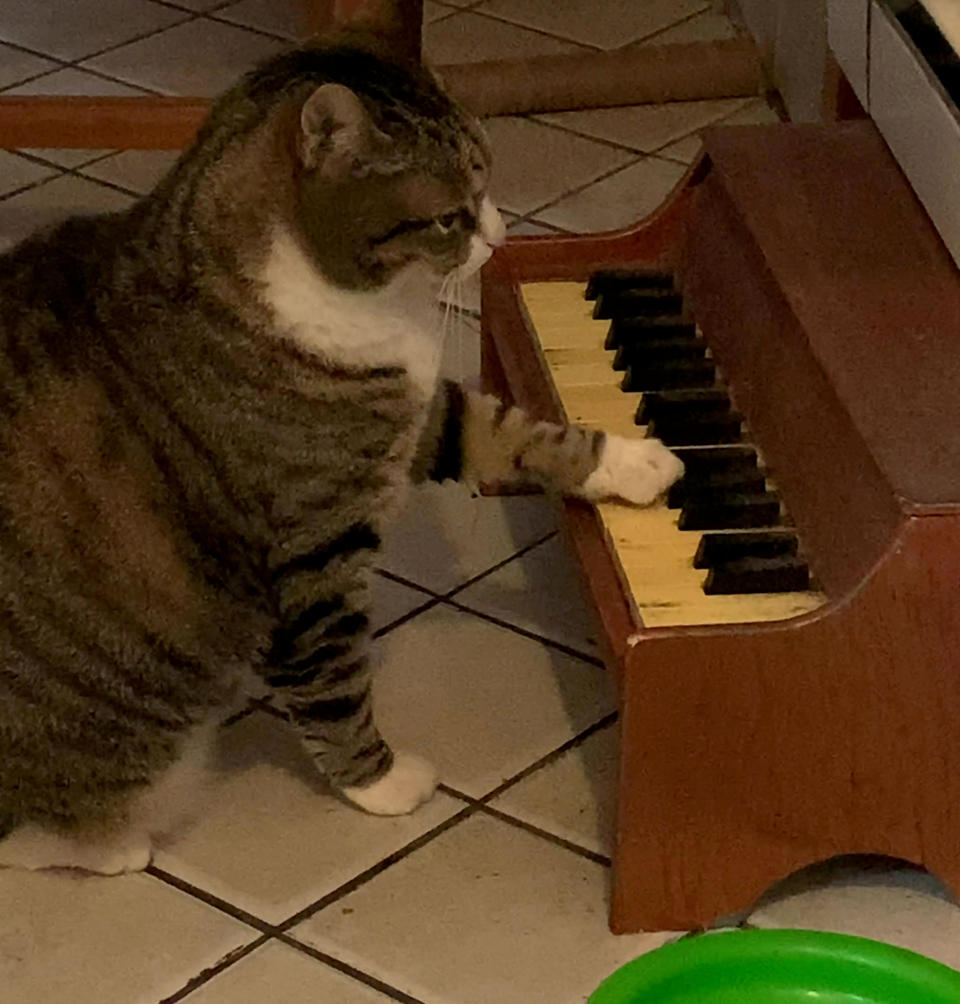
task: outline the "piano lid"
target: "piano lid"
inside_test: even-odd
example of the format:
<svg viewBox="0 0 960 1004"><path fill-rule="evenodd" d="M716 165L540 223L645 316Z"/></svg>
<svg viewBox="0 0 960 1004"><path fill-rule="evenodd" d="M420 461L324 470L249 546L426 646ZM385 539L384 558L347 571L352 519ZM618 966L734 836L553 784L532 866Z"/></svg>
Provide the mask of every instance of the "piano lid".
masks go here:
<svg viewBox="0 0 960 1004"><path fill-rule="evenodd" d="M904 510L911 512L954 511L960 507L960 273L873 124L862 121L828 126L727 127L706 131L705 148L716 176L753 235L796 318L806 332L812 352Z"/></svg>

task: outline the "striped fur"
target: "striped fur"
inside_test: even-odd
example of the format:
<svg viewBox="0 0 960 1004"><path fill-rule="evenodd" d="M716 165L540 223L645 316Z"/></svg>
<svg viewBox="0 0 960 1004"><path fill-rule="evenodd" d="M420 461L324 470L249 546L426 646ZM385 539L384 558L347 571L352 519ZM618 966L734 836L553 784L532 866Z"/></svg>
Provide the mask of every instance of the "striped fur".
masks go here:
<svg viewBox="0 0 960 1004"><path fill-rule="evenodd" d="M490 158L477 128L422 72L393 66L359 49L334 48L286 53L248 76L218 102L197 140L153 193L125 213L71 220L0 257L0 836L0 864L74 863L110 873L143 866L152 796L181 787L217 722L253 677L272 693L327 778L370 812L404 812L431 794L436 779L415 757L394 756L375 728L370 702L368 574L384 528L410 477L493 479L517 472L560 490L581 491L606 450L601 435L532 424L518 412L450 386L431 401L439 348L424 310L446 272L481 260L502 228L485 195Z"/></svg>

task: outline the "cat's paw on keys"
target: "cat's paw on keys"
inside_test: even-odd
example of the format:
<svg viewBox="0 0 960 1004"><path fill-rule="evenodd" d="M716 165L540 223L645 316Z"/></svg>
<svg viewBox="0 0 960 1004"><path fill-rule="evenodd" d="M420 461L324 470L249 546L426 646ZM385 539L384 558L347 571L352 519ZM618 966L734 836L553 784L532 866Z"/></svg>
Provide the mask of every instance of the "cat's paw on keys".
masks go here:
<svg viewBox="0 0 960 1004"><path fill-rule="evenodd" d="M415 755L395 752L393 764L389 772L370 785L362 787L347 787L342 790L345 797L369 813L379 815L400 815L409 813L432 797L438 782L437 772L431 764Z"/></svg>
<svg viewBox="0 0 960 1004"><path fill-rule="evenodd" d="M644 505L652 502L682 476L684 469L683 462L657 439L637 439L608 435L605 440L598 467L584 482L582 495L587 499L596 500L617 497L636 504Z"/></svg>

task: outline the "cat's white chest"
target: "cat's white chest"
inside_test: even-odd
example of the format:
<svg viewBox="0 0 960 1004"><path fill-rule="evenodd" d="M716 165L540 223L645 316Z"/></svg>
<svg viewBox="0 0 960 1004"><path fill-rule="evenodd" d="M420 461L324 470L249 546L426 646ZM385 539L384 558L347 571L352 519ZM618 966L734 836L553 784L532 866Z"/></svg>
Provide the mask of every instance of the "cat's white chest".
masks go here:
<svg viewBox="0 0 960 1004"><path fill-rule="evenodd" d="M426 275L410 274L383 290L372 292L351 292L332 285L315 269L294 238L282 231L275 234L267 260L260 276L264 298L274 313L278 330L304 348L333 363L351 367L401 367L407 371L411 380L428 398L434 391L440 362L443 334L436 302L436 282Z"/></svg>

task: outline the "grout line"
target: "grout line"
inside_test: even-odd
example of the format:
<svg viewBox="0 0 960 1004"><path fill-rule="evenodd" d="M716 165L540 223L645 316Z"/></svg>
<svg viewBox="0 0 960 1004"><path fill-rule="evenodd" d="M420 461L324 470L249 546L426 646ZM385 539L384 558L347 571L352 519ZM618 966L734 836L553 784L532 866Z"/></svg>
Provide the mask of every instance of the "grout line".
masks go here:
<svg viewBox="0 0 960 1004"><path fill-rule="evenodd" d="M270 935L263 935L256 940L229 953L217 963L194 976L179 990L158 1002L158 1004L175 1004L185 998L195 990L272 939Z"/></svg>
<svg viewBox="0 0 960 1004"><path fill-rule="evenodd" d="M545 120L537 116L549 114L566 114L563 112L548 112L544 113L527 113L519 117L550 129L593 142L600 145L636 156L648 156L647 151L610 139L579 131L562 123ZM591 112L605 109L586 109L572 110ZM630 106L614 106L618 107L632 107Z"/></svg>
<svg viewBox="0 0 960 1004"><path fill-rule="evenodd" d="M503 811L488 805L482 805L480 811L484 814L489 815L587 859L595 863L609 868L612 862L610 857L580 845Z"/></svg>
<svg viewBox="0 0 960 1004"><path fill-rule="evenodd" d="M559 236L569 236L572 232L559 226L542 221L531 216L520 216L507 226L508 235L514 228L526 223L533 225L539 226L550 232Z"/></svg>
<svg viewBox="0 0 960 1004"><path fill-rule="evenodd" d="M442 594L443 600L449 600L455 595L489 575L499 570L514 560L523 556L535 548L557 535L558 531L554 530L524 546L509 556L470 578L458 586Z"/></svg>
<svg viewBox="0 0 960 1004"><path fill-rule="evenodd" d="M58 173L51 176L29 184L4 194L0 196L0 202L2 202L25 193L31 190L42 187L59 178L67 173L66 168L58 167Z"/></svg>
<svg viewBox="0 0 960 1004"><path fill-rule="evenodd" d="M406 586L433 598L437 599L442 598L443 594L435 592L427 587L418 584L398 574L391 572L384 568L377 567L372 570L379 576Z"/></svg>
<svg viewBox="0 0 960 1004"><path fill-rule="evenodd" d="M230 20L211 12L206 12L202 15L202 19L233 28L238 28L267 38L273 41L279 41L288 46L300 46L306 44L312 36L308 35L302 38L284 35L252 25Z"/></svg>
<svg viewBox="0 0 960 1004"><path fill-rule="evenodd" d="M547 31L543 29L512 21L505 17L488 11L477 9L482 4L476 4L465 10L461 8L462 12L468 12L499 23L557 41L573 45L585 50L595 52L602 52L609 51L596 44Z"/></svg>
<svg viewBox="0 0 960 1004"><path fill-rule="evenodd" d="M239 0L221 0L208 9L202 10L187 7L172 0L149 0L151 2L161 6L181 11L192 15L203 16L219 11L236 4Z"/></svg>
<svg viewBox="0 0 960 1004"><path fill-rule="evenodd" d="M140 91L146 94L154 96L167 96L162 92L143 84L136 83L113 76L93 67L74 65L65 68L77 70L108 82L117 84ZM139 95L128 95L132 97Z"/></svg>
<svg viewBox="0 0 960 1004"><path fill-rule="evenodd" d="M556 535L558 531L554 530L539 538L486 569L482 572L475 575L459 585L445 592L438 592L410 580L385 568L376 568L376 572L383 577L405 586L416 589L429 595L437 600L447 600L452 596L490 574L498 570L515 559L521 557L528 552Z"/></svg>
<svg viewBox="0 0 960 1004"><path fill-rule="evenodd" d="M146 873L190 896L203 902L265 935L274 934L275 926L255 916L227 901L151 863L146 869Z"/></svg>
<svg viewBox="0 0 960 1004"><path fill-rule="evenodd" d="M101 49L67 60L57 56L64 64L63 68L72 68L88 70L88 68L79 64L132 44L153 37L171 29L198 19L202 15L190 11L190 15L185 18L125 39L120 42L109 45ZM124 81L118 81L114 78L106 77L117 82L127 83ZM98 75L105 76L105 74L99 73ZM99 72L92 70L88 72Z"/></svg>
<svg viewBox="0 0 960 1004"><path fill-rule="evenodd" d="M479 799L472 801L481 807L486 806L506 790L583 743L594 734L611 725L618 719L618 713L614 711L607 714L583 730L578 734L538 760L524 768Z"/></svg>
<svg viewBox="0 0 960 1004"><path fill-rule="evenodd" d="M406 1004L425 1004L420 999L411 996L367 973L309 945L298 940L291 935L281 934L274 939L293 949L297 950L377 991L393 1000Z"/></svg>
<svg viewBox="0 0 960 1004"><path fill-rule="evenodd" d="M110 157L121 151L112 149L103 151L82 162L68 168L47 158L29 151L35 148L15 148L12 152L21 157L37 164L54 168L63 173L70 171L78 171L93 164ZM53 149L70 149L68 148L49 148Z"/></svg>
<svg viewBox="0 0 960 1004"><path fill-rule="evenodd" d="M592 179L588 182L572 188L547 202L528 211L527 216L533 217L546 210L555 206L562 201L568 198L582 193L594 185L607 180L620 172L632 167L646 159L646 155L638 155L633 159Z"/></svg>
<svg viewBox="0 0 960 1004"><path fill-rule="evenodd" d="M711 5L706 2L701 9L683 17L669 25L659 28L649 34L638 37L625 45L632 47L639 44L655 41L657 37L678 27L694 20L711 11Z"/></svg>
<svg viewBox="0 0 960 1004"><path fill-rule="evenodd" d="M479 806L469 804L433 828L387 856L313 903L302 909L277 926L275 930L278 935L283 933L351 893L377 876L391 866L427 844L463 820L479 811Z"/></svg>
<svg viewBox="0 0 960 1004"><path fill-rule="evenodd" d="M64 173L118 192L133 198L139 200L144 198L144 194L116 183L82 173L79 169L67 169Z"/></svg>
<svg viewBox="0 0 960 1004"><path fill-rule="evenodd" d="M566 644L547 637L475 608L470 607L453 600L443 600L443 604L448 605L461 612L475 616L483 620L539 643L573 658L603 669L605 664L602 658L593 654L581 651Z"/></svg>
<svg viewBox="0 0 960 1004"><path fill-rule="evenodd" d="M423 613L439 605L440 600L436 598L431 599L384 626L375 630L370 636L374 639L378 639Z"/></svg>

